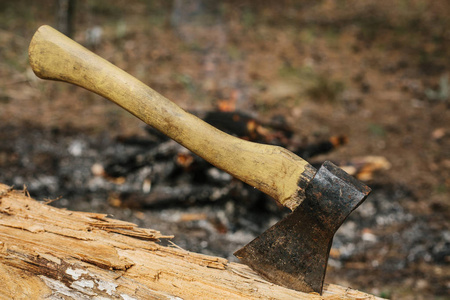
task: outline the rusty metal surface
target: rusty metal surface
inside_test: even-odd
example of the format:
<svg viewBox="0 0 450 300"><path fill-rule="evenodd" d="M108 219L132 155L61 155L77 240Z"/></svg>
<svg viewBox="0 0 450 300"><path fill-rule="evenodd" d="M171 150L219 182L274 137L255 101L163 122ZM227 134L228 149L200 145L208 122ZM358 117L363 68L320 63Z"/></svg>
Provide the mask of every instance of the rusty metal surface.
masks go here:
<svg viewBox="0 0 450 300"><path fill-rule="evenodd" d="M270 228L243 248L234 253L243 263L248 265L264 277L273 282L286 287L305 292L317 292L321 294L331 245L334 234L350 213L362 203L370 192L370 188L352 177L327 160L319 169L306 190L306 199L288 216Z"/></svg>

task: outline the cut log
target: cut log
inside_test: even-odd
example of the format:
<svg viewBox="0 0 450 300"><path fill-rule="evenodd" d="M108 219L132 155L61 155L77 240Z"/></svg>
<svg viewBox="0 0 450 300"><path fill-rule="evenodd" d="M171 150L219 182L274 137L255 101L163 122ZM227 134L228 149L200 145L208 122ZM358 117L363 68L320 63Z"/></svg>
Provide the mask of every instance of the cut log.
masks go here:
<svg viewBox="0 0 450 300"><path fill-rule="evenodd" d="M244 265L230 262L222 258L203 255L172 247L164 247L157 243L159 239L170 238L155 230L139 228L134 224L109 218L104 214L68 211L56 208L34 200L23 192L14 190L0 183L0 299L7 299L380 299L358 291L329 284L325 286L323 296L302 293L269 283Z"/></svg>

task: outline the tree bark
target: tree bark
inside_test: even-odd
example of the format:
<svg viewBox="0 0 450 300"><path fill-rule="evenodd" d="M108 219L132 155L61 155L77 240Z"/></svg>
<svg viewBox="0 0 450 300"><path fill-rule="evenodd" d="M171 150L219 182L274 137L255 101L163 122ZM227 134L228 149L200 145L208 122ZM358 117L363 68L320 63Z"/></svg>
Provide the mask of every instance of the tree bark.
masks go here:
<svg viewBox="0 0 450 300"><path fill-rule="evenodd" d="M155 230L139 228L134 224L109 218L104 214L69 211L52 207L28 197L24 191L17 191L0 183L0 299L7 299L380 299L358 291L329 284L325 286L323 296L302 293L269 283L244 265L230 262L222 258L203 255L176 248L160 246L157 241L162 238L170 238Z"/></svg>

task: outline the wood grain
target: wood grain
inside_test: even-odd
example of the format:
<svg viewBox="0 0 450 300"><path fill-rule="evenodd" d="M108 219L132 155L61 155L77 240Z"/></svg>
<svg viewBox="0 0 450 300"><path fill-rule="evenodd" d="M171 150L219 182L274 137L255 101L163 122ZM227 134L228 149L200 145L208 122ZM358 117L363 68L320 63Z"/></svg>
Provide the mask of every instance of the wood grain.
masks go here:
<svg viewBox="0 0 450 300"><path fill-rule="evenodd" d="M298 292L267 282L245 265L229 262L225 259L193 253L179 248L164 247L156 243L157 239L170 238L155 230L139 228L134 224L109 218L104 214L69 211L52 207L36 201L26 196L24 192L14 190L0 183L0 299L7 299L196 299L381 299L362 292L330 284L325 284L323 296Z"/></svg>
<svg viewBox="0 0 450 300"><path fill-rule="evenodd" d="M264 145L241 140L216 129L193 115L188 113L175 104L144 84L140 81L57 31L49 26L44 25L39 28L32 39L29 49L29 60L34 71L40 78L63 81L80 86L96 93L114 102L142 120L181 144L217 167L271 196L285 206L295 209L304 197L303 191L315 173L315 169L304 160L284 148L268 145Z"/></svg>

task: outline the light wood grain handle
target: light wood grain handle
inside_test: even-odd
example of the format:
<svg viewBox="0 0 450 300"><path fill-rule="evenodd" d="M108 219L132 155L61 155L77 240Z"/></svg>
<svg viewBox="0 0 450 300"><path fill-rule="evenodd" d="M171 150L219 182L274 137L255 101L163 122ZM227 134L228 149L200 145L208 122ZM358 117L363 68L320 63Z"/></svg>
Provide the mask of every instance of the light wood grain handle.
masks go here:
<svg viewBox="0 0 450 300"><path fill-rule="evenodd" d="M229 135L208 124L184 110L135 78L67 37L49 26L45 25L40 27L33 37L29 49L29 60L35 74L41 78L68 82L82 87L98 94L114 102L145 122L168 136L217 167L269 195L285 206L293 209L302 201L303 191L315 173L315 169L304 160L286 149L279 147L254 143L242 140Z"/></svg>

